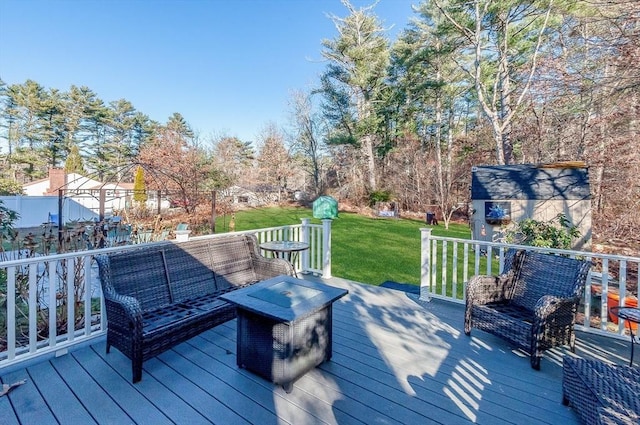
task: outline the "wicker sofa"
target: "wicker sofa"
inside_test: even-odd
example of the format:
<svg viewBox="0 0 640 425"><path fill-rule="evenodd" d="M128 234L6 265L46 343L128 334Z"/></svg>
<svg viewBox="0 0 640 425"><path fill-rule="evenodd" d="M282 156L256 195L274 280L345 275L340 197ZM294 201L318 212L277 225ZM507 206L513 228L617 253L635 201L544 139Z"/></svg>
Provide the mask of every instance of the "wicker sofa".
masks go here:
<svg viewBox="0 0 640 425"><path fill-rule="evenodd" d="M180 243L168 242L147 245L135 250L96 257L105 302L108 326L107 337L107 354L112 345L132 360L133 383L140 381L144 361L206 330L236 317L235 306L218 298L222 294L279 275L294 275L293 265L284 260L267 258L261 255L255 235L235 235L222 237L194 240Z"/></svg>
<svg viewBox="0 0 640 425"><path fill-rule="evenodd" d="M575 348L575 336L573 331L576 310L582 294L591 263L587 261L523 250L510 250L505 257L505 272L499 276L474 276L468 283L466 290L466 301L464 331L466 335L470 335L472 326L503 338L529 354L532 368L539 370L543 350L568 343L572 352Z"/></svg>
<svg viewBox="0 0 640 425"><path fill-rule="evenodd" d="M583 422L588 425L615 424L635 425L640 423L640 369L625 365L615 365L607 364L598 360L590 360L565 356L563 362L563 404L571 406L578 414Z"/></svg>

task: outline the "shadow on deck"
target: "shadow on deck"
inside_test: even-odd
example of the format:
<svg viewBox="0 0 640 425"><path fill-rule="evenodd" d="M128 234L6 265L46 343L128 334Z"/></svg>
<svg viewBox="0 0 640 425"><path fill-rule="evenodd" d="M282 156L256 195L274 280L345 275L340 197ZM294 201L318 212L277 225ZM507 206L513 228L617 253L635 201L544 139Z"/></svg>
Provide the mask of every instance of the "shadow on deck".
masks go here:
<svg viewBox="0 0 640 425"><path fill-rule="evenodd" d="M527 355L510 348L507 342L475 329L470 338L463 334L463 306L442 301L422 302L412 293L361 284L334 278L325 283L349 289L349 294L333 305L333 358L296 381L293 392L288 394L268 381L236 366L236 322L232 321L208 331L145 363L142 382L132 385L130 361L116 350L106 356L104 339L61 356L18 369L0 372L3 384L26 379L26 383L0 398L0 424L125 424L360 424L468 424L580 423L574 412L561 404L562 355L572 355L622 364L628 363L630 342L579 333L575 355L566 348L550 350L542 360L541 371L531 370Z"/></svg>

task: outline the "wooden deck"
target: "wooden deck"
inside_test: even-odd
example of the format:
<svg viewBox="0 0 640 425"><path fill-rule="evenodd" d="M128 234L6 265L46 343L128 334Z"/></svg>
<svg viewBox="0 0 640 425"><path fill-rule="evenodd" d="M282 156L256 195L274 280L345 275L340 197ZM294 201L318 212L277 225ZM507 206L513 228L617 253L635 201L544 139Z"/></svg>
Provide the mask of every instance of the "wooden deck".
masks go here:
<svg viewBox="0 0 640 425"><path fill-rule="evenodd" d="M540 373L531 369L528 357L509 348L507 343L486 333L475 330L470 338L463 334L463 309L461 305L440 301L421 304L413 294L350 282L333 278L326 283L347 288L351 293L334 304L334 343L332 360L309 372L296 382L290 394L236 365L235 321L214 328L145 363L142 382L132 385L130 361L115 349L106 356L104 341L22 369L0 372L2 383L12 383L25 378L27 382L0 399L0 424L256 424L458 424L526 424L530 423L567 424L580 423L573 411L561 404L562 355L572 355L566 348L553 350L543 359ZM617 363L628 363L629 341L579 334L577 356L598 358Z"/></svg>

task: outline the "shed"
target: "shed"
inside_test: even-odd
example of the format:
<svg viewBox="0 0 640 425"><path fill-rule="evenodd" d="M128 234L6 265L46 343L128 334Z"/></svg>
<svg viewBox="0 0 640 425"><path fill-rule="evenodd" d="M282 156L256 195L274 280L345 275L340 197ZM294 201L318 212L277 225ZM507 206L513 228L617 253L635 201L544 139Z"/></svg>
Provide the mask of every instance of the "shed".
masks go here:
<svg viewBox="0 0 640 425"><path fill-rule="evenodd" d="M512 221L518 222L528 217L540 221L549 221L562 212L580 231L582 238L574 244L574 249L586 249L589 245L592 233L591 224L591 201L588 169L583 162L562 162L549 164L489 165L472 167L471 198L472 205L470 221L474 240L494 241Z"/></svg>

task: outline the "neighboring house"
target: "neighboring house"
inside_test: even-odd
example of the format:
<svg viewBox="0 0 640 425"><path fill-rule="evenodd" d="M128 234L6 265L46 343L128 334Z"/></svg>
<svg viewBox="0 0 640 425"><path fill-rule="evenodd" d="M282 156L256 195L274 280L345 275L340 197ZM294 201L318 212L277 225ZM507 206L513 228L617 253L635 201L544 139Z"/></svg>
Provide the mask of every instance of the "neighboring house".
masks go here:
<svg viewBox="0 0 640 425"><path fill-rule="evenodd" d="M58 168L50 168L48 178L25 184L23 190L26 196L59 196L59 190L63 190L63 198L72 200L99 215L111 215L114 210L124 209L130 201L127 191L133 189L133 183L104 183L76 173L66 173L64 169ZM103 205L101 209L101 197Z"/></svg>
<svg viewBox="0 0 640 425"><path fill-rule="evenodd" d="M588 169L583 162L562 162L553 164L537 165L476 166L472 168L472 179L471 190L472 212L470 220L474 239L479 240L492 241L509 223L531 218L540 221L549 221L562 212L580 232L583 237L573 245L575 249L585 249L589 246L592 233L591 202Z"/></svg>
<svg viewBox="0 0 640 425"><path fill-rule="evenodd" d="M34 199L24 200L12 200L12 204L21 210L15 209L29 226L36 225L47 221L48 214L58 214L58 201L59 191L63 189L63 222L93 219L97 217L109 217L116 211L130 207L133 201L133 183L104 183L76 173L66 173L64 169L56 168L50 168L49 177L23 185L24 194L29 198L36 197L41 198L41 206L35 211L29 211L25 209L25 205L34 203ZM149 191L148 195L147 206L152 209L157 208L158 203L156 191ZM161 208L168 208L169 204L167 200L161 200ZM28 218L35 214L39 217ZM20 227L28 227L22 223ZM67 209L67 204L73 207Z"/></svg>
<svg viewBox="0 0 640 425"><path fill-rule="evenodd" d="M55 169L49 169L49 175L47 178L34 181L23 185L24 194L28 196L57 196L59 189L73 190L80 189L88 189L102 186L101 182L81 175L76 173L72 173L66 174L64 169Z"/></svg>
<svg viewBox="0 0 640 425"><path fill-rule="evenodd" d="M248 188L237 186L233 186L220 191L219 195L223 198L229 199L232 204L243 205L250 207L257 207L271 204L278 201L278 195L277 190L269 187L263 186L252 188Z"/></svg>

